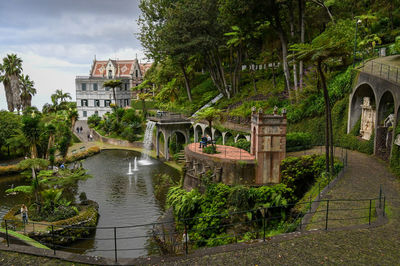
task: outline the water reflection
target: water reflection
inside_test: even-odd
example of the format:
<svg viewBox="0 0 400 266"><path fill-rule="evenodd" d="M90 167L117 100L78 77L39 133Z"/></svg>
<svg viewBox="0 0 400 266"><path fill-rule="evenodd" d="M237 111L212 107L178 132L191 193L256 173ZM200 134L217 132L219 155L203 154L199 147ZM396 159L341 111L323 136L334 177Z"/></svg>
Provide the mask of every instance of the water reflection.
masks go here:
<svg viewBox="0 0 400 266"><path fill-rule="evenodd" d="M151 165L142 165L138 162L138 171L133 171L133 175L128 175L129 162L133 162L135 157L140 157L140 152L111 150L109 151L104 151L93 157L86 159L83 165L94 178L79 182L79 192L85 191L88 199L94 200L99 203L99 209L100 215L98 227L115 226L125 226L141 224L148 224L156 221L163 211L163 203L155 199L154 194L153 181L157 174L161 174L165 173L178 178L178 174L176 170L156 160L151 159ZM118 229L117 236L121 237L138 236L142 236L141 238L118 240L118 246L127 249L142 249L140 250L122 251L117 253L119 257L133 257L147 254L146 248L148 244L148 234L152 226ZM113 237L113 231L109 229L98 229L95 235L95 240L83 241L74 245L73 248L84 248L86 253L93 255L108 256L112 257L115 253L111 252L96 251L96 250L113 249L114 245L114 241L100 240Z"/></svg>
<svg viewBox="0 0 400 266"><path fill-rule="evenodd" d="M8 210L17 205L24 203L28 200L24 194L22 193L16 193L16 195L8 195L4 192L10 188L22 185L29 185L30 181L20 175L15 175L11 176L1 176L0 179L0 219L2 219L4 215L8 212Z"/></svg>

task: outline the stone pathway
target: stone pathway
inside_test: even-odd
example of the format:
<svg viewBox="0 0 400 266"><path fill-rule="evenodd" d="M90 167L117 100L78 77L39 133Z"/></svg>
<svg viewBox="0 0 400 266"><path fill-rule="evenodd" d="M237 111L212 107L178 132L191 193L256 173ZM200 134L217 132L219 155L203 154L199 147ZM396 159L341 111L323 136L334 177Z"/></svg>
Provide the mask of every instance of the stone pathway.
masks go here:
<svg viewBox="0 0 400 266"><path fill-rule="evenodd" d="M74 132L77 137L84 143L89 142L87 135L91 133L91 131L88 126L87 121L83 120L78 120L75 125ZM78 127L82 127L82 132L78 133L76 132L76 128Z"/></svg>
<svg viewBox="0 0 400 266"><path fill-rule="evenodd" d="M182 265L272 265L283 264L287 265L334 264L363 265L399 265L400 257L400 183L390 172L385 164L374 157L352 151L348 151L348 168L344 176L332 189L327 196L332 199L354 199L378 197L380 184L382 185L389 210L388 214L389 222L383 226L375 228L338 231L319 231L285 240L254 244L242 249L222 252L218 253L210 249L199 250L188 257L170 261L165 264ZM320 147L305 153L319 153ZM298 152L299 156L305 152ZM230 250L228 245L225 250Z"/></svg>

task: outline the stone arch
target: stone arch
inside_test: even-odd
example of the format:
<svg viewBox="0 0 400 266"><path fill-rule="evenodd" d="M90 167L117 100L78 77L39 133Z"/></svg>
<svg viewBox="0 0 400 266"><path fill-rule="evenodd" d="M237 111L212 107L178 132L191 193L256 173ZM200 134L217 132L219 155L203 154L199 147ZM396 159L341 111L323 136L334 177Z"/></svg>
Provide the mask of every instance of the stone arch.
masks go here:
<svg viewBox="0 0 400 266"><path fill-rule="evenodd" d="M247 140L246 136L243 134L237 134L234 139L235 144L239 139L246 139Z"/></svg>
<svg viewBox="0 0 400 266"><path fill-rule="evenodd" d="M232 138L233 142L234 141L234 137L233 137L232 133L231 133L228 131L222 133L223 141L223 145L225 145L228 141L228 140Z"/></svg>
<svg viewBox="0 0 400 266"><path fill-rule="evenodd" d="M201 137L202 134L203 136L203 129L201 125L199 124L195 124L193 125L194 137L194 142L199 142L199 141Z"/></svg>
<svg viewBox="0 0 400 266"><path fill-rule="evenodd" d="M156 134L156 154L158 159L160 156L160 142L162 142L162 153L163 153L165 157L167 157L166 154L166 148L165 150L166 144L166 136L164 131L160 129L157 129ZM167 148L167 152L168 154L168 150Z"/></svg>
<svg viewBox="0 0 400 266"><path fill-rule="evenodd" d="M379 126L382 125L382 124L389 114L395 114L395 105L394 96L391 91L387 90L382 95L379 101L378 107L377 110L377 121Z"/></svg>
<svg viewBox="0 0 400 266"><path fill-rule="evenodd" d="M185 133L188 133L181 130L174 130L171 132L171 136L178 133L179 134L180 134L182 138L183 135L184 142L185 144L189 143L189 136Z"/></svg>
<svg viewBox="0 0 400 266"><path fill-rule="evenodd" d="M206 126L204 129L204 135L208 135L211 136L212 135L212 131L209 126Z"/></svg>
<svg viewBox="0 0 400 266"><path fill-rule="evenodd" d="M213 128L212 131L212 136L213 140L217 143L222 143L222 133L217 129Z"/></svg>
<svg viewBox="0 0 400 266"><path fill-rule="evenodd" d="M168 135L167 141L168 153L173 155L174 154L179 152L184 148L184 144L187 144L188 142L188 137L185 132L184 132L180 130L173 130L169 136ZM175 145L170 145L173 140L174 138L174 141Z"/></svg>
<svg viewBox="0 0 400 266"><path fill-rule="evenodd" d="M379 157L384 160L388 160L390 156L393 140L393 128L395 124L395 100L394 96L391 91L387 90L382 95L380 98L377 110L377 124L375 140L375 154Z"/></svg>
<svg viewBox="0 0 400 266"><path fill-rule="evenodd" d="M360 119L362 111L361 105L362 105L364 96L365 97L369 97L371 106L376 109L377 101L377 99L375 91L372 86L368 83L363 83L356 87L350 97L349 111L348 120L347 133L351 133L350 132L356 124L359 119Z"/></svg>

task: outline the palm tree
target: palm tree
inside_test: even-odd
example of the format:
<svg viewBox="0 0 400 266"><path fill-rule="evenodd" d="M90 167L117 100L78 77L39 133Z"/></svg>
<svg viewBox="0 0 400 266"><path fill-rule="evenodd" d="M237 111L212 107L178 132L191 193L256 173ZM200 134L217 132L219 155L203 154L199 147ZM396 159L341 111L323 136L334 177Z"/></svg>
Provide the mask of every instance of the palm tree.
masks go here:
<svg viewBox="0 0 400 266"><path fill-rule="evenodd" d="M112 88L113 94L114 103L117 107L118 105L116 101L116 95L115 88L120 87L122 85L122 81L120 80L109 80L105 82L104 82L103 86L105 87L109 87Z"/></svg>
<svg viewBox="0 0 400 266"><path fill-rule="evenodd" d="M29 75L23 75L23 73L20 79L21 91L21 95L20 95L22 103L22 109L25 110L26 108L31 106L31 102L32 98L36 93L37 92L35 88L34 87L34 82L31 80L30 79Z"/></svg>
<svg viewBox="0 0 400 266"><path fill-rule="evenodd" d="M9 111L12 112L17 108L18 110L21 106L20 89L20 75L22 71L22 60L15 54L8 54L3 60L3 64L0 64L0 82L2 82L4 86L5 90L8 108Z"/></svg>
<svg viewBox="0 0 400 266"><path fill-rule="evenodd" d="M24 160L19 163L19 167L21 167L21 169L26 169L31 168L32 176L32 186L31 184L35 197L35 199L37 211L39 214L40 208L40 194L39 192L40 188L40 184L39 179L37 175L37 171L41 170L39 169L44 169L49 165L49 161L42 159L37 158L35 159L30 159Z"/></svg>
<svg viewBox="0 0 400 266"><path fill-rule="evenodd" d="M22 118L22 132L23 132L30 147L31 153L31 157L32 159L37 158L37 145L39 142L40 132L40 128L41 114L33 107L31 107L26 109Z"/></svg>
<svg viewBox="0 0 400 266"><path fill-rule="evenodd" d="M67 99L72 99L70 93L65 93L61 90L57 89L55 93L51 95L51 100L53 104L54 110L56 111L60 109L64 109L63 106Z"/></svg>
<svg viewBox="0 0 400 266"><path fill-rule="evenodd" d="M70 120L72 133L74 130L76 121L78 120L79 116L79 114L76 108L70 107L68 110L68 117Z"/></svg>

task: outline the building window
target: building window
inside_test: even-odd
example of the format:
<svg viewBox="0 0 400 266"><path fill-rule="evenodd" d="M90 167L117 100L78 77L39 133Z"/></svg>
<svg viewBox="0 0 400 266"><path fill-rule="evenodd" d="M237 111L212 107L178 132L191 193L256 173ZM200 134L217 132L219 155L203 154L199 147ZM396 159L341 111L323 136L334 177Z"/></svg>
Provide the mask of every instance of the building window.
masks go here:
<svg viewBox="0 0 400 266"><path fill-rule="evenodd" d="M82 91L86 91L86 83L82 83L81 86Z"/></svg>
<svg viewBox="0 0 400 266"><path fill-rule="evenodd" d="M124 99L124 106L129 106L129 99Z"/></svg>
<svg viewBox="0 0 400 266"><path fill-rule="evenodd" d="M122 98L121 100L120 98L119 105L122 106L123 102Z"/></svg>
<svg viewBox="0 0 400 266"><path fill-rule="evenodd" d="M98 111L97 111L95 111L95 115L97 115L98 117L99 113Z"/></svg>
<svg viewBox="0 0 400 266"><path fill-rule="evenodd" d="M88 100L86 99L82 99L81 102L81 106L86 106L87 108L88 104Z"/></svg>
<svg viewBox="0 0 400 266"><path fill-rule="evenodd" d="M112 79L112 70L109 70L108 73L108 78L111 79Z"/></svg>
<svg viewBox="0 0 400 266"><path fill-rule="evenodd" d="M94 106L96 107L100 107L100 100L94 100Z"/></svg>
<svg viewBox="0 0 400 266"><path fill-rule="evenodd" d="M93 90L96 91L98 90L98 85L99 84L95 83L93 85Z"/></svg>
<svg viewBox="0 0 400 266"><path fill-rule="evenodd" d="M109 107L111 103L111 100L104 100L104 105L105 107Z"/></svg>
<svg viewBox="0 0 400 266"><path fill-rule="evenodd" d="M83 117L87 117L87 111L83 111Z"/></svg>
<svg viewBox="0 0 400 266"><path fill-rule="evenodd" d="M128 88L128 84L126 82L125 84L125 90L126 92Z"/></svg>
<svg viewBox="0 0 400 266"><path fill-rule="evenodd" d="M110 87L105 87L105 90L108 91L110 90Z"/></svg>
<svg viewBox="0 0 400 266"><path fill-rule="evenodd" d="M135 72L136 74L136 79L138 76L138 72L137 68Z"/></svg>

